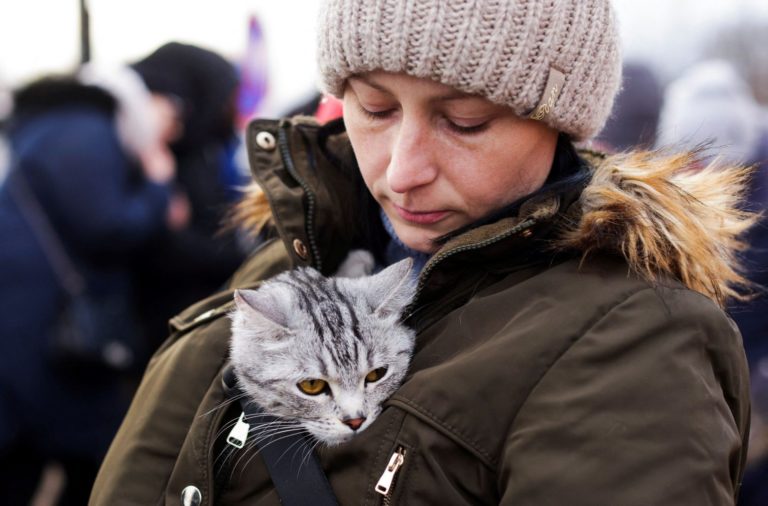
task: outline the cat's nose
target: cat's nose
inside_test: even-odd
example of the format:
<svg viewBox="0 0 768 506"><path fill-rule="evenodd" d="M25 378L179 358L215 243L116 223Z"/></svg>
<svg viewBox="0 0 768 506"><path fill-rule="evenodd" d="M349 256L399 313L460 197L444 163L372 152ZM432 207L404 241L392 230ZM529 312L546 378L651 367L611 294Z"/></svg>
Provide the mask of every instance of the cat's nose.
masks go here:
<svg viewBox="0 0 768 506"><path fill-rule="evenodd" d="M342 424L343 423L351 428L352 430L357 431L362 424L366 421L366 417L358 417L360 418L348 419L342 420Z"/></svg>

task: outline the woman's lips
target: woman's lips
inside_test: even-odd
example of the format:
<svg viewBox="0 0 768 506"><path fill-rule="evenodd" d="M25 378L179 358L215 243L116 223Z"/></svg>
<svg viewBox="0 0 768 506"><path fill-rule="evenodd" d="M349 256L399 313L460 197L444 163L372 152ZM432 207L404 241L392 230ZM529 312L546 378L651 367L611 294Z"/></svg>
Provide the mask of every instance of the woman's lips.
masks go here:
<svg viewBox="0 0 768 506"><path fill-rule="evenodd" d="M426 211L428 212L413 211L400 207L393 203L393 206L400 217L405 221L421 225L430 225L438 222L448 215L449 211Z"/></svg>

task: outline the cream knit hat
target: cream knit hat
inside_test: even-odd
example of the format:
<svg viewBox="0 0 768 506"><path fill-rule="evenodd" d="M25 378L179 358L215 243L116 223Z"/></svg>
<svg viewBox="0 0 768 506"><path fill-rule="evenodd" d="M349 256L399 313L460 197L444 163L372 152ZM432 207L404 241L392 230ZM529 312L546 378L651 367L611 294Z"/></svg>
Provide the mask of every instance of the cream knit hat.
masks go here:
<svg viewBox="0 0 768 506"><path fill-rule="evenodd" d="M589 139L598 133L607 119L620 84L621 61L615 17L609 0L326 0L321 14L318 59L323 88L338 98L342 95L346 79L352 75L375 70L404 73L433 80L510 107L520 116L538 119L578 140Z"/></svg>

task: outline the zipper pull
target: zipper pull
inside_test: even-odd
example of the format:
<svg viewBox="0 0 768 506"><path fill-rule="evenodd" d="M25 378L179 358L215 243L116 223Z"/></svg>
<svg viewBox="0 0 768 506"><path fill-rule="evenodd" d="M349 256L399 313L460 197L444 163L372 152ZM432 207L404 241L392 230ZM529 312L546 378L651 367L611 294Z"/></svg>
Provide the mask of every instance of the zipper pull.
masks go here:
<svg viewBox="0 0 768 506"><path fill-rule="evenodd" d="M245 414L243 411L235 425L229 433L227 437L227 443L239 449L243 448L250 428L249 424L244 421Z"/></svg>
<svg viewBox="0 0 768 506"><path fill-rule="evenodd" d="M401 447L399 447L396 452L392 455L386 468L375 487L376 492L382 495L386 496L389 492L396 475L399 470L404 463L405 449Z"/></svg>

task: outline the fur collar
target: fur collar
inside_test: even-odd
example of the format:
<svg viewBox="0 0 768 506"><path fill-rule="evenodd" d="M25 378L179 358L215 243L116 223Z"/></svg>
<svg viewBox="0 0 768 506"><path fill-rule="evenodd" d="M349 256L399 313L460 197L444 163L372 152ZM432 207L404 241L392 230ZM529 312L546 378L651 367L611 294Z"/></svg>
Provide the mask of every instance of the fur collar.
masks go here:
<svg viewBox="0 0 768 506"><path fill-rule="evenodd" d="M705 165L701 151L678 154L659 152L636 152L603 157L588 156L593 166L593 177L579 198L580 216L565 230L559 243L561 247L578 250L585 257L596 251L609 251L623 255L632 270L653 283L666 276L674 277L689 288L710 298L723 307L729 298L744 299L749 283L740 273L739 253L748 246L740 239L759 217L741 209L752 169L741 167L726 167L715 161Z"/></svg>

